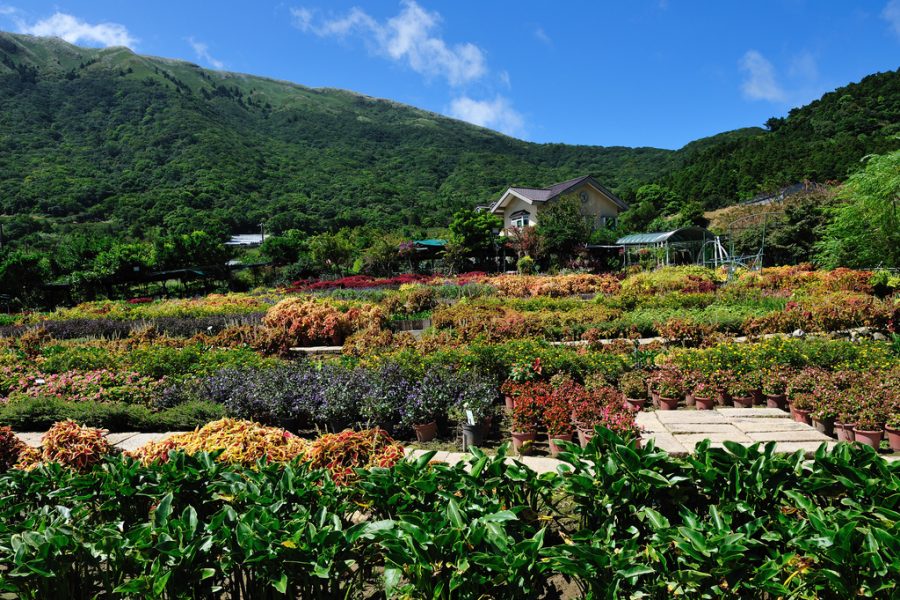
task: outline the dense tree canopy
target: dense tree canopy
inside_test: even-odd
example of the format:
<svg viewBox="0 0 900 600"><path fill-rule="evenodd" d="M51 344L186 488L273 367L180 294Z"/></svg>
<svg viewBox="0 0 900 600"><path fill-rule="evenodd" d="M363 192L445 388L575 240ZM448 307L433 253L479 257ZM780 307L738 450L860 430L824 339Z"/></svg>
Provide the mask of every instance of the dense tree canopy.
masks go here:
<svg viewBox="0 0 900 600"><path fill-rule="evenodd" d="M819 262L827 267L844 266L867 268L880 266L891 267L900 266L900 195L900 150L886 155L872 157L867 161L865 170L853 175L841 191L840 196L844 201L831 209L832 217L825 229L823 238L819 244Z"/></svg>

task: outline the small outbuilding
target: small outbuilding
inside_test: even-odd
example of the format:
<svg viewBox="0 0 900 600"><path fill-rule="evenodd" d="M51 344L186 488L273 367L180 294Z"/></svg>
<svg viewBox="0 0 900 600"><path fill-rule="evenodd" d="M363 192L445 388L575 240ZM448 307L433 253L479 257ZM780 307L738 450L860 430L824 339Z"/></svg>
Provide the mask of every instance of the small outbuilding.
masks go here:
<svg viewBox="0 0 900 600"><path fill-rule="evenodd" d="M684 227L664 232L640 233L627 235L618 239L615 244L623 248L625 266L633 264L643 264L655 262L659 266L691 264L703 264L707 262L707 254L714 255L717 237L707 229L700 227Z"/></svg>

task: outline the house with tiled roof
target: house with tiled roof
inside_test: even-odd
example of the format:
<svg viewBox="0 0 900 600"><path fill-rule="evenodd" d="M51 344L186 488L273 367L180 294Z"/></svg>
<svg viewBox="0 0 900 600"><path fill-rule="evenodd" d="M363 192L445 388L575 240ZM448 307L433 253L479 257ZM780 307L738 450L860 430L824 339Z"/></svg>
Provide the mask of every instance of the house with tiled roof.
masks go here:
<svg viewBox="0 0 900 600"><path fill-rule="evenodd" d="M581 200L582 214L591 221L592 226L615 228L620 213L628 208L627 204L600 183L592 175L586 175L543 188L519 187L510 187L489 208L490 212L502 218L504 231L510 229L537 225L541 208L564 196L573 195Z"/></svg>

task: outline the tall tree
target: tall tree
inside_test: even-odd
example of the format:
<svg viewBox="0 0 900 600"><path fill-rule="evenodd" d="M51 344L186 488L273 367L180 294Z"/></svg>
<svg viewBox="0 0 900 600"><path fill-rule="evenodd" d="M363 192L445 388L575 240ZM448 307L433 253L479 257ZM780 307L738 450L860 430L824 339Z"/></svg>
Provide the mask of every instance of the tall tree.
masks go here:
<svg viewBox="0 0 900 600"><path fill-rule="evenodd" d="M845 201L831 209L832 220L825 228L823 239L818 244L818 262L826 267L844 266L862 268L900 266L900 216L897 211L900 200L900 150L887 154L869 158L864 170L852 175L838 196Z"/></svg>

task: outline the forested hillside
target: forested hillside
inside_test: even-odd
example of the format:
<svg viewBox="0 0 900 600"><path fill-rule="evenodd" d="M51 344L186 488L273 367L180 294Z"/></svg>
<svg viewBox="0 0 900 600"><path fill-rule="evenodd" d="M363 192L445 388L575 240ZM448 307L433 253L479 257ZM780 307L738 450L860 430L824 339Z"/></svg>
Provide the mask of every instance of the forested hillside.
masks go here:
<svg viewBox="0 0 900 600"><path fill-rule="evenodd" d="M661 183L672 189L682 203L698 199L705 207L718 207L798 179L844 179L866 154L896 148L900 108L900 72L881 73L836 91L782 119L771 119L767 130L749 128L697 141L679 150L529 143L415 108L339 90L310 88L263 78L205 70L190 63L137 55L123 48L97 50L77 47L57 40L0 33L0 210L6 217L6 239L11 242L89 222L116 234L142 237L155 226L174 233L254 230L262 220L274 231L296 228L312 232L361 225L383 229L416 229L446 225L453 210L487 202L509 184L544 185L589 172L629 200L643 183Z"/></svg>
<svg viewBox="0 0 900 600"><path fill-rule="evenodd" d="M791 110L787 118L771 118L766 124L768 130L750 129L738 130L689 144L680 150L676 167L662 179L681 198L700 201L707 209L725 206L737 199L750 197L761 191L770 191L787 184L807 179L820 182L843 181L851 173L860 169L860 158L869 154L882 154L900 147L900 71L869 75L860 82L842 87L803 107Z"/></svg>
<svg viewBox="0 0 900 600"><path fill-rule="evenodd" d="M136 227L160 225L189 231L204 225L204 219L221 221L229 229L253 228L264 218L275 228L323 229L364 224L390 229L403 225L446 225L452 210L486 202L511 182L541 185L591 171L614 188L632 187L657 175L673 154L664 150L532 144L411 107L339 90L309 88L260 78L204 70L192 64L139 56L125 49L94 50L75 47L60 41L3 34L0 38L0 120L4 151L0 157L0 201L5 214L38 213L60 218L117 219Z"/></svg>

